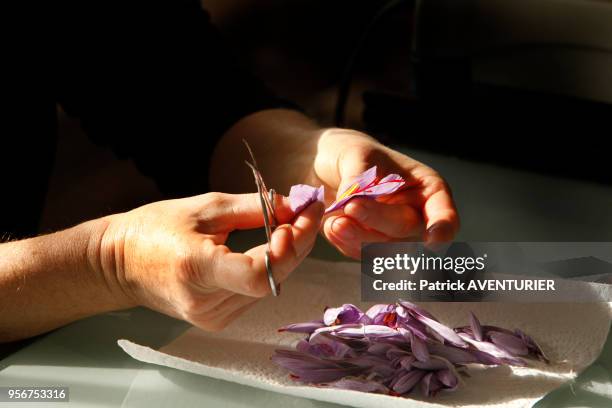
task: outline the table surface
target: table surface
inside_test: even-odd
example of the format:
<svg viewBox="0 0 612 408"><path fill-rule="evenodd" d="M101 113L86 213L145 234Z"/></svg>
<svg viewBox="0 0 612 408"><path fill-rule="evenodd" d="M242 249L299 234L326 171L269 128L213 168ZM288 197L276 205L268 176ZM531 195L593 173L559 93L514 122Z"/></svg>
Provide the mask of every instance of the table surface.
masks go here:
<svg viewBox="0 0 612 408"><path fill-rule="evenodd" d="M187 407L213 406L236 407L278 406L305 407L332 407L332 404L282 395L162 367L145 364L132 359L116 345L116 339L125 338L155 347L166 344L187 328L188 324L145 309L139 308L126 311L104 314L80 321L43 336L0 361L0 386L68 386L70 390L70 403L2 403L3 407L51 406L108 407L154 407L158 406ZM453 188L462 218L462 231L457 239L471 241L612 241L612 187L583 181L561 179L489 165L475 163L418 151L409 151L412 156L431 165L445 176ZM580 375L576 381L552 392L537 404L538 408L571 406L612 407L612 337L609 337L603 352L597 361ZM261 230L232 236L229 247L240 250L261 240ZM318 242L312 256L340 261L340 256L324 242Z"/></svg>

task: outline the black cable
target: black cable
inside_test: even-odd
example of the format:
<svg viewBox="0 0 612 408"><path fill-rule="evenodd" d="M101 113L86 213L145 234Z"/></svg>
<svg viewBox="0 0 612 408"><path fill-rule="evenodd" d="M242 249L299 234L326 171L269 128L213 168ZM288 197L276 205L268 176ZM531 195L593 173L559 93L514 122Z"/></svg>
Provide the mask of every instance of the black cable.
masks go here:
<svg viewBox="0 0 612 408"><path fill-rule="evenodd" d="M335 111L335 117L334 121L336 126L340 127L344 125L345 115L345 111L350 91L354 67L363 48L371 32L383 17L391 10L397 6L408 0L390 0L380 8L364 29L347 62L339 83L338 96Z"/></svg>

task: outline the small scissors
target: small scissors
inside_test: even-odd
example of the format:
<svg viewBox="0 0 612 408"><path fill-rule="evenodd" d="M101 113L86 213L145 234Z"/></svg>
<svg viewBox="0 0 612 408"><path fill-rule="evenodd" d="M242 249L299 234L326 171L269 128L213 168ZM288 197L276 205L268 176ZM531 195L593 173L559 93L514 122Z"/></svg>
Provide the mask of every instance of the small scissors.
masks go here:
<svg viewBox="0 0 612 408"><path fill-rule="evenodd" d="M250 167L253 172L259 195L263 213L264 220L264 224L268 247L265 254L265 264L267 272L269 284L273 295L278 296L280 292L280 284L276 285L272 271L272 266L270 258L271 250L271 235L277 225L277 221L275 213L274 200L275 191L272 189L268 190L266 187L258 167L252 150L246 140L242 139L248 151L252 161L252 163L245 160L245 163Z"/></svg>

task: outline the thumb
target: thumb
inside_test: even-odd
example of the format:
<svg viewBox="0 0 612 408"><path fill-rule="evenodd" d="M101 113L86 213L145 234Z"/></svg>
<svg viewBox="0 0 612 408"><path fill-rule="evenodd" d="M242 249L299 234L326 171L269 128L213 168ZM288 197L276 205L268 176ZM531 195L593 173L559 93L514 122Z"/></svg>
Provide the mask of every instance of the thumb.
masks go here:
<svg viewBox="0 0 612 408"><path fill-rule="evenodd" d="M226 232L238 229L249 229L258 228L264 226L264 219L262 205L259 193L239 194L212 193L206 194L207 198L203 204L205 207L202 212L204 215L207 228L209 233L214 232ZM274 194L274 207L277 224L288 223L294 216L293 212L290 207L289 199L279 194Z"/></svg>

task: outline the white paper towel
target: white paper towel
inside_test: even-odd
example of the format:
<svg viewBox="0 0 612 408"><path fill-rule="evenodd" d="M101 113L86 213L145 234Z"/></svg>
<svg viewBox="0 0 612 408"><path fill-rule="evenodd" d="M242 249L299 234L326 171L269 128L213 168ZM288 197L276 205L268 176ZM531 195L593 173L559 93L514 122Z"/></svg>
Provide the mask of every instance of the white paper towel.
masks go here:
<svg viewBox="0 0 612 408"><path fill-rule="evenodd" d="M325 307L349 303L360 305L360 278L359 263L333 263L307 259L283 285L281 296L265 298L221 333L209 333L193 328L158 351L126 340L119 340L119 345L134 359L281 393L359 407L400 407L413 406L426 407L459 406L529 407L547 393L575 376L598 356L606 339L610 325L611 309L608 303L576 304L444 303L428 303L422 304L444 323L453 326L468 325L468 311L473 311L483 323L522 329L536 339L554 363L550 365L535 362L531 368L470 366L470 376L457 392L439 394L433 398L425 399L416 391L413 399L301 385L291 380L285 371L274 365L269 359L277 347L291 347L300 335L277 332L277 328L289 323L305 321L320 318Z"/></svg>

